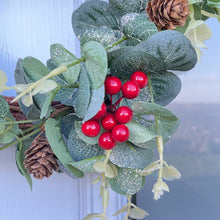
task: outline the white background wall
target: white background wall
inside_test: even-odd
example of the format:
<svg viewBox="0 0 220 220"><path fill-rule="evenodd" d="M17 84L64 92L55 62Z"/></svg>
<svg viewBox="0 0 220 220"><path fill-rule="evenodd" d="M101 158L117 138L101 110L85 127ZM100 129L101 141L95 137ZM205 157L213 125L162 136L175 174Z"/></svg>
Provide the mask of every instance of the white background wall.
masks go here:
<svg viewBox="0 0 220 220"><path fill-rule="evenodd" d="M34 180L33 185L33 192L31 192L25 179L19 173L16 167L15 160L15 146L0 152L0 220L46 220L50 219L57 220L81 220L87 213L96 212L101 212L101 202L99 198L99 186L90 183L96 177L89 175L80 180L73 179L63 174L56 173L49 178L41 181ZM45 63L49 56L50 45L54 43L62 43L66 48L79 56L79 45L72 30L71 19L72 12L84 1L80 0L22 0L8 0L6 1L0 0L0 69L4 70L7 74L9 79L8 85L14 85L13 74L18 58L23 58L27 56L33 56ZM110 216L126 202L125 197L118 196L112 192L110 196L110 203L108 211L109 219L122 219L118 217L113 218ZM14 95L13 91L9 91L6 95Z"/></svg>

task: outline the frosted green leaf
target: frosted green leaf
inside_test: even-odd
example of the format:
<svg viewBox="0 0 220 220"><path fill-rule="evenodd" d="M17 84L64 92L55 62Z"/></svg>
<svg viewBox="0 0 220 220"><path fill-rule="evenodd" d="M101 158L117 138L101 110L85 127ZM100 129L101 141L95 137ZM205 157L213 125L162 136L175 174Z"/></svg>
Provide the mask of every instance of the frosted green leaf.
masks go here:
<svg viewBox="0 0 220 220"><path fill-rule="evenodd" d="M30 57L26 57L22 62L23 67L25 74L25 80L30 82L27 83L33 82L35 82L37 81L48 74L49 74L50 70L40 61L35 58L28 56Z"/></svg>
<svg viewBox="0 0 220 220"><path fill-rule="evenodd" d="M218 0L207 0L207 4L210 6L218 8L216 7L220 7L220 1Z"/></svg>
<svg viewBox="0 0 220 220"><path fill-rule="evenodd" d="M22 142L22 146L21 147L19 143L17 146L16 153L16 163L17 167L20 172L26 179L32 191L32 180L30 175L25 168L23 164L25 157L25 151L29 149L34 138L35 137L32 137L27 139Z"/></svg>
<svg viewBox="0 0 220 220"><path fill-rule="evenodd" d="M95 171L93 167L94 164L98 161L104 161L105 157L106 156L102 155L100 156L94 157L83 160L76 162L70 164L82 171L85 172L91 173Z"/></svg>
<svg viewBox="0 0 220 220"><path fill-rule="evenodd" d="M80 118L84 118L85 115L89 104L90 96L90 84L85 67L86 66L82 65L80 74L79 79L79 88L75 103L75 109L76 115Z"/></svg>
<svg viewBox="0 0 220 220"><path fill-rule="evenodd" d="M69 133L68 138L67 146L71 155L74 160L79 161L89 158L97 156L103 155L104 153L103 149L97 144L95 145L88 144L85 142L81 140L76 131L75 126L73 126Z"/></svg>
<svg viewBox="0 0 220 220"><path fill-rule="evenodd" d="M110 185L111 189L120 194L125 195L132 195L136 193L143 187L146 179L139 175L140 170L134 169L122 168L118 168L118 173L117 177L110 179L109 180Z"/></svg>
<svg viewBox="0 0 220 220"><path fill-rule="evenodd" d="M66 167L65 168L75 176L81 178L79 177L83 177L83 172L71 165L70 164L74 163L74 160L72 158L70 153L67 148L63 139L62 132L61 134L60 124L59 122L52 118L51 118L46 121L45 128L46 136L51 147L53 151L62 164Z"/></svg>
<svg viewBox="0 0 220 220"><path fill-rule="evenodd" d="M148 128L133 120L126 124L130 132L130 134L129 141L130 141L135 144L138 143L144 143L156 137L157 135L151 131L150 132L149 128Z"/></svg>
<svg viewBox="0 0 220 220"><path fill-rule="evenodd" d="M109 159L112 163L120 167L131 168L135 168L142 169L144 168L152 162L153 157L153 153L151 149L145 148L147 149L137 147L133 144L129 142L125 142L127 143L118 143L116 147L113 148L111 153Z"/></svg>
<svg viewBox="0 0 220 220"><path fill-rule="evenodd" d="M164 168L163 166L162 173L162 178L166 179L164 180L169 180L180 179L181 177L181 173L173 166L165 166Z"/></svg>
<svg viewBox="0 0 220 220"><path fill-rule="evenodd" d="M192 4L199 3L203 1L201 0L189 0L189 3Z"/></svg>
<svg viewBox="0 0 220 220"><path fill-rule="evenodd" d="M140 50L141 50L151 55L160 60L164 61L166 64L166 70L172 70L187 71L193 68L197 62L197 58L196 53L193 47L188 39L181 33L176 31L166 30L167 31L162 31L157 33L153 35L147 40L139 44L134 48Z"/></svg>
<svg viewBox="0 0 220 220"><path fill-rule="evenodd" d="M51 58L57 66L63 65L67 65L75 62L79 59L67 50L60 44L52 44L50 50ZM68 84L74 84L78 78L80 71L81 66L82 65L78 64L71 67L69 67L67 71L63 73L62 74Z"/></svg>
<svg viewBox="0 0 220 220"><path fill-rule="evenodd" d="M9 111L9 106L7 102L4 98L4 97L0 95L0 117L4 118L8 113Z"/></svg>
<svg viewBox="0 0 220 220"><path fill-rule="evenodd" d="M146 73L149 72L158 72L163 71L167 68L166 67L165 63L160 59L154 57L148 53L145 52L138 49L134 49L130 47L128 50L123 51L112 61L111 66L111 74L120 78L126 80L130 77L133 72L138 71L138 70Z"/></svg>
<svg viewBox="0 0 220 220"><path fill-rule="evenodd" d="M135 207L130 210L129 217L130 217L134 219L142 219L149 215L146 211L137 207Z"/></svg>
<svg viewBox="0 0 220 220"><path fill-rule="evenodd" d="M153 22L150 22L147 16L147 14L129 13L130 14L126 14L121 18L120 23L121 21L120 27L123 33L127 36L128 40L128 45L134 46L145 40L146 40L152 35L158 32L157 28ZM131 39L133 42L131 45L129 42Z"/></svg>
<svg viewBox="0 0 220 220"><path fill-rule="evenodd" d="M90 119L95 116L100 109L103 103L105 94L105 90L104 85L103 86L97 89L91 90L91 95L89 104L84 118L83 121L84 122Z"/></svg>
<svg viewBox="0 0 220 220"><path fill-rule="evenodd" d="M5 126L6 128L5 122L6 122L4 118L5 117L0 116L0 136L5 130Z"/></svg>
<svg viewBox="0 0 220 220"><path fill-rule="evenodd" d="M108 69L108 64L106 51L104 47L99 43L94 41L89 41L91 42L88 42L82 46L82 56L84 56L86 60L85 59L85 64L88 75L90 81L91 87L91 89L97 89L101 87L104 83L104 81L106 77Z"/></svg>
<svg viewBox="0 0 220 220"><path fill-rule="evenodd" d="M112 29L118 30L118 23L113 10L110 8L108 3L103 1L98 0L94 0L92 1L88 1L82 4L81 4L79 8L73 12L72 19L72 23L73 29L76 35L80 40L81 38L85 32L89 31L93 32L93 27L97 31L97 27L101 27L106 26Z"/></svg>

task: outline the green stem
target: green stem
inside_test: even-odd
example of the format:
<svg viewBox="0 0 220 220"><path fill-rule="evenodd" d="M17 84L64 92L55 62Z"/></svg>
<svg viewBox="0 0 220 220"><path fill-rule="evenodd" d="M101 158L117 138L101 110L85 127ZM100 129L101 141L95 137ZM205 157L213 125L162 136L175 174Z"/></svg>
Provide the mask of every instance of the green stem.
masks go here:
<svg viewBox="0 0 220 220"><path fill-rule="evenodd" d="M13 120L13 124L22 124L29 123L38 122L41 120L37 119L35 120L28 120L18 121L14 121ZM6 126L8 124L11 124L12 122L5 122ZM6 117L6 119L7 119L7 118Z"/></svg>
<svg viewBox="0 0 220 220"><path fill-rule="evenodd" d="M82 57L80 58L76 61L67 65L67 68L69 68L82 62L85 62L86 58L84 57Z"/></svg>
<svg viewBox="0 0 220 220"><path fill-rule="evenodd" d="M124 220L128 220L129 215L131 210L132 203L131 202L131 195L127 195L127 199L128 201L127 206L128 204L128 210L126 215L124 219Z"/></svg>
<svg viewBox="0 0 220 220"><path fill-rule="evenodd" d="M22 133L24 134L21 136L25 136L23 135L27 133L30 131L34 130L34 129L42 126L45 122L41 122L41 123L34 125L31 127L24 130L23 131Z"/></svg>
<svg viewBox="0 0 220 220"><path fill-rule="evenodd" d="M110 46L105 48L105 50L108 50L118 45L128 39L127 38L124 34L124 36L116 42L114 43Z"/></svg>
<svg viewBox="0 0 220 220"><path fill-rule="evenodd" d="M23 141L32 136L36 134L42 130L39 128L30 133L26 135L21 138L20 139L19 141L17 140L5 145L2 147L0 149L1 150L5 149L18 143L21 141Z"/></svg>

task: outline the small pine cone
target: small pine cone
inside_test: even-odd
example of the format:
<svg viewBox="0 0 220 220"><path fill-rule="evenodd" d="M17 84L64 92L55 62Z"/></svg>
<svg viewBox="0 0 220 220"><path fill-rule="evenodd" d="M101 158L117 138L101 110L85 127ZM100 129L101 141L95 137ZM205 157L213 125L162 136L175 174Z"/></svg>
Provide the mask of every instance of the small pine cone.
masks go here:
<svg viewBox="0 0 220 220"><path fill-rule="evenodd" d="M59 170L59 166L57 160L57 159L48 142L46 137L44 136L40 136L33 140L33 141L30 148L25 152L26 156L25 155L24 166L27 169L28 173L33 174L33 178L34 177L38 179L42 179L45 177L49 177L53 174L53 170L57 171Z"/></svg>
<svg viewBox="0 0 220 220"><path fill-rule="evenodd" d="M158 28L158 30L172 30L176 28L176 26L184 26L187 18L189 14L189 4L188 0L152 0L148 2L146 10L150 21L154 22L155 24Z"/></svg>

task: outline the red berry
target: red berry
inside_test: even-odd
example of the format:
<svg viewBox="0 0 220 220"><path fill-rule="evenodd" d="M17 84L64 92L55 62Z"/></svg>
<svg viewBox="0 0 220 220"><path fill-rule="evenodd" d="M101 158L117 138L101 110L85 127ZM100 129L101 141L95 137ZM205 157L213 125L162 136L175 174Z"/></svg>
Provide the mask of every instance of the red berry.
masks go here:
<svg viewBox="0 0 220 220"><path fill-rule="evenodd" d="M123 142L127 141L130 135L129 129L125 125L121 124L122 125L118 125L113 128L112 133L112 138L117 142Z"/></svg>
<svg viewBox="0 0 220 220"><path fill-rule="evenodd" d="M106 150L109 150L116 146L116 142L112 139L112 136L110 132L105 132L101 134L99 138L99 143L100 147Z"/></svg>
<svg viewBox="0 0 220 220"><path fill-rule="evenodd" d="M107 110L106 104L104 103L103 103L99 111L98 112L92 119L97 120L101 119L105 114Z"/></svg>
<svg viewBox="0 0 220 220"><path fill-rule="evenodd" d="M123 106L119 107L116 111L114 117L115 115L115 120L119 123L125 124L129 122L132 119L133 115L132 111L129 107L125 106Z"/></svg>
<svg viewBox="0 0 220 220"><path fill-rule="evenodd" d="M100 125L98 121L96 120L89 120L84 123L82 125L81 129L83 134L89 137L94 137L98 135L100 131Z"/></svg>
<svg viewBox="0 0 220 220"><path fill-rule="evenodd" d="M134 72L131 76L130 79L135 82L139 85L140 89L144 88L147 84L148 83L148 79L147 75L143 72L139 71Z"/></svg>
<svg viewBox="0 0 220 220"><path fill-rule="evenodd" d="M105 81L105 89L106 93L108 93L110 95L114 95L118 93L119 92L120 92L122 85L121 80L119 78L112 76L108 77Z"/></svg>
<svg viewBox="0 0 220 220"><path fill-rule="evenodd" d="M132 99L136 98L139 94L140 92L140 88L138 84L130 80L131 81L128 81L125 83L124 84L122 87L122 93L124 97L128 99Z"/></svg>
<svg viewBox="0 0 220 220"><path fill-rule="evenodd" d="M114 127L118 124L117 123L113 114L108 114L104 116L101 121L101 124L104 129L108 131L111 131L113 128Z"/></svg>

